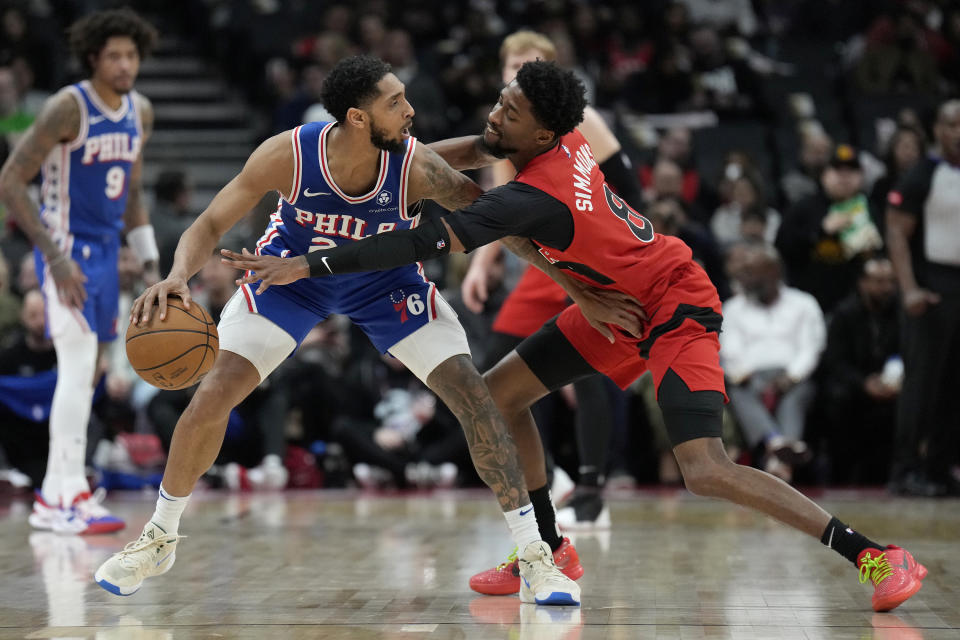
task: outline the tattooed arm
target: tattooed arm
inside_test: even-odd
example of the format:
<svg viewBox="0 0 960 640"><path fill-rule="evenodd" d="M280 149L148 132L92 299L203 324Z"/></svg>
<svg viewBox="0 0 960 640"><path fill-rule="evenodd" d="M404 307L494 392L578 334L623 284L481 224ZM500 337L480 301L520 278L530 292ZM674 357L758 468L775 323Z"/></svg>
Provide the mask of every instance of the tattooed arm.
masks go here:
<svg viewBox="0 0 960 640"><path fill-rule="evenodd" d="M413 160L410 177L408 205L424 198L433 200L449 211L465 207L474 201L483 191L475 182L449 165L429 147L419 145Z"/></svg>
<svg viewBox="0 0 960 640"><path fill-rule="evenodd" d="M516 447L508 427L492 398L487 386L467 355L459 355L450 358L439 365L427 378L428 385L457 417L464 432L475 468L479 476L495 494L503 511L511 511L529 503L527 490L519 463Z"/></svg>
<svg viewBox="0 0 960 640"><path fill-rule="evenodd" d="M0 170L0 197L21 229L31 241L44 255L63 302L69 306L82 307L86 296L83 273L47 230L40 218L37 206L29 197L28 186L38 173L49 153L59 144L73 140L80 134L81 118L80 108L76 98L69 90L62 90L46 101L37 119L20 140Z"/></svg>
<svg viewBox="0 0 960 640"><path fill-rule="evenodd" d="M427 146L434 151L455 169L460 170L476 169L492 165L497 162L497 158L489 154L481 142L481 136L466 136L438 141Z"/></svg>

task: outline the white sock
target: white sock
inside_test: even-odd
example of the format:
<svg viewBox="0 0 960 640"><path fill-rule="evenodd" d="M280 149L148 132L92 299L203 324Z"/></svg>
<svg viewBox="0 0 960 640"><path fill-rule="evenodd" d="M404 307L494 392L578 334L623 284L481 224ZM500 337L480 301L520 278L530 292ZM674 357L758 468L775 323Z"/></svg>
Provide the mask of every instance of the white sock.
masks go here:
<svg viewBox="0 0 960 640"><path fill-rule="evenodd" d="M177 534L179 525L180 518L190 498L190 494L183 497L175 497L168 493L161 485L155 511L150 520L165 532L169 534Z"/></svg>
<svg viewBox="0 0 960 640"><path fill-rule="evenodd" d="M519 508L511 511L503 512L518 550L518 554L522 554L527 545L533 542L542 540L541 539L537 522L532 504L529 503Z"/></svg>
<svg viewBox="0 0 960 640"><path fill-rule="evenodd" d="M49 441L48 456L46 470L41 487L41 494L44 501L51 507L60 507L61 480L63 475L63 466L62 455L59 449L58 443L52 436Z"/></svg>

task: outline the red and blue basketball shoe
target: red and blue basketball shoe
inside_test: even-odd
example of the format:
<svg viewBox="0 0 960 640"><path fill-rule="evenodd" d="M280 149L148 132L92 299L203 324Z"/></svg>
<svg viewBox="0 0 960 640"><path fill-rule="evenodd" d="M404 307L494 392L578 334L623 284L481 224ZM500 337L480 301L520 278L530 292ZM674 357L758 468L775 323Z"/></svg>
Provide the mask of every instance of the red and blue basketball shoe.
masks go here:
<svg viewBox="0 0 960 640"><path fill-rule="evenodd" d="M868 579L873 582L875 589L872 599L872 608L878 612L891 611L919 591L927 574L927 568L916 562L912 555L904 549L890 544L883 551L873 548L866 549L859 554L857 561L861 583L866 583Z"/></svg>
<svg viewBox="0 0 960 640"><path fill-rule="evenodd" d="M469 585L472 590L485 595L507 595L519 593L521 581L517 552L515 547L513 551L508 557L507 561L495 567L476 574L470 578ZM563 538L562 544L553 554L554 562L561 572L571 579L577 580L583 575L584 571L575 548L568 538Z"/></svg>
<svg viewBox="0 0 960 640"><path fill-rule="evenodd" d="M51 505L43 497L40 491L35 492L35 501L29 521L34 528L54 531L58 533L68 533L90 535L114 532L125 528L125 521L111 514L101 503L106 492L99 488L95 493L84 492L76 496L69 508Z"/></svg>

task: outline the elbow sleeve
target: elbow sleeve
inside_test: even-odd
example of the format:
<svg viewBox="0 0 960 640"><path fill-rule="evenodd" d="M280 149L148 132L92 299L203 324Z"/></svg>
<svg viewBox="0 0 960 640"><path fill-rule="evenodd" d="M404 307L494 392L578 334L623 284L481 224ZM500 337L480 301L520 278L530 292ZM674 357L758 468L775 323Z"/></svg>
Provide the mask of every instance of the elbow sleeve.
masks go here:
<svg viewBox="0 0 960 640"><path fill-rule="evenodd" d="M307 255L311 278L343 273L385 270L408 264L441 256L449 252L450 238L445 226L439 219L432 219L421 226L407 230L393 231L375 235L356 242L330 249L313 252Z"/></svg>

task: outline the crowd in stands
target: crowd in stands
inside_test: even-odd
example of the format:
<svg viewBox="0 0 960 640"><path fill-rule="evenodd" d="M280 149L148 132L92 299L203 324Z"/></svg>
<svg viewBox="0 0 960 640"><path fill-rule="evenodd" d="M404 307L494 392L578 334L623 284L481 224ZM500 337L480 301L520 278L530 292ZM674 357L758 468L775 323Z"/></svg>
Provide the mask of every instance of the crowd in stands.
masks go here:
<svg viewBox="0 0 960 640"><path fill-rule="evenodd" d="M888 253L887 202L951 133L937 133L937 107L960 92L960 2L949 0L682 0L579 2L448 2L364 0L319 3L266 0L191 0L178 3L138 2L166 34L193 42L260 113L262 137L328 116L318 98L325 75L342 56L368 51L391 63L416 111L413 133L426 142L479 132L501 85L498 50L503 37L519 28L536 29L556 42L559 64L575 69L631 159L643 189L642 202L630 203L652 220L658 232L683 238L725 299L721 357L728 376L729 448L744 460L796 484L883 484L900 493L930 495L960 491L960 439L905 425L903 415L949 396L948 383L927 384L926 396L899 397L914 360L905 356L905 323L921 316L900 304L898 277ZM458 423L419 381L389 356L378 354L345 318L332 317L316 327L293 357L231 414L226 443L207 483L237 489L361 486L430 487L478 484ZM44 476L47 413L57 359L43 329L43 298L38 292L31 247L0 207L0 480L24 487ZM106 355L90 431L89 462L112 487L134 486L155 474L192 391L158 391L137 378L124 357L122 334ZM60 34L84 10L113 6L108 2L0 2L0 163L32 121L42 98L72 79ZM638 385L628 393L618 413L607 474L644 484L675 481L650 390ZM487 307L478 316L457 303L465 262L453 258L427 266L466 326L476 362L483 362L492 316L519 272L517 261L508 256L490 277ZM158 173L150 206L165 275L180 234L199 212L190 210L190 175L174 166ZM558 466L575 471L571 397L560 394L542 425ZM216 319L234 290L235 273L214 257L191 285ZM136 258L121 256L121 322L143 285ZM896 442L910 442L919 461L891 476ZM242 233L223 242L234 250L251 240ZM960 269L960 239L951 245L953 269ZM939 472L923 467L935 446ZM953 194L953 215L960 220L960 192ZM490 185L483 171L470 174L482 185Z"/></svg>

